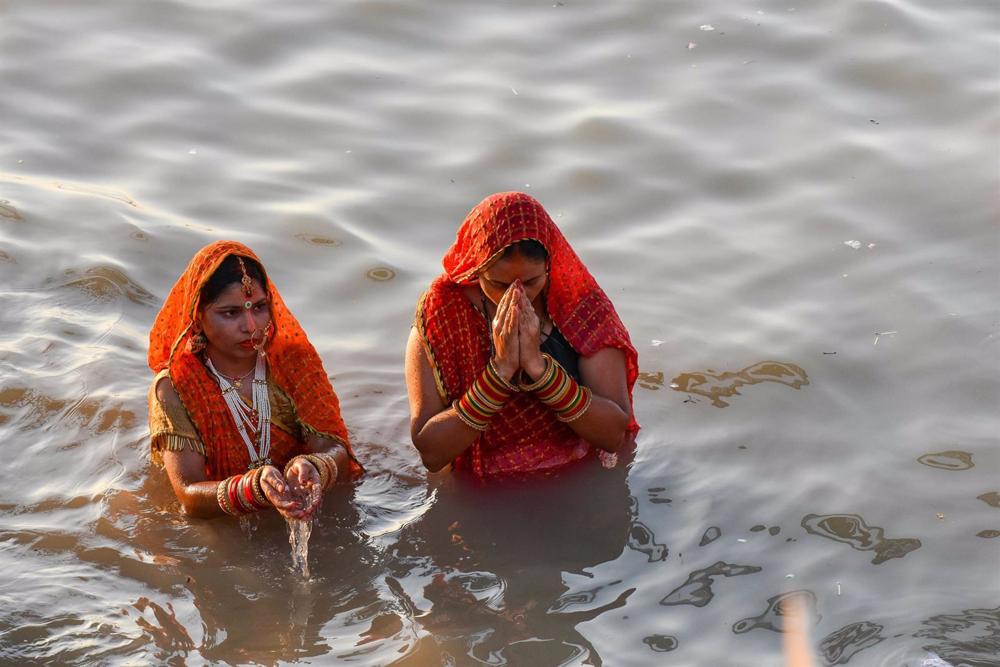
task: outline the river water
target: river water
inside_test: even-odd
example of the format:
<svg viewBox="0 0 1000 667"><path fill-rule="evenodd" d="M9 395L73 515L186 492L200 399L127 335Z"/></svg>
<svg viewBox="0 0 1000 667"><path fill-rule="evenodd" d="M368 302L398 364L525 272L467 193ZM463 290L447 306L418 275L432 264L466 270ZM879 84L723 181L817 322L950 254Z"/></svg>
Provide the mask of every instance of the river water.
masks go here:
<svg viewBox="0 0 1000 667"><path fill-rule="evenodd" d="M76 664L651 665L729 666L781 664L785 604L791 595L813 609L810 641L820 665L1000 665L1000 214L1000 13L992 0L589 2L170 0L1 0L0 10L0 558L0 663ZM467 210L490 192L516 189L538 196L614 301L640 352L642 378L634 396L641 429L633 455L616 471L586 470L520 487L476 489L425 474L410 443L401 358L415 304ZM272 514L247 538L234 521L184 519L161 471L149 465L146 439L147 335L158 306L196 248L218 238L240 239L256 250L326 362L367 475L356 487L328 497L309 544L310 580L293 573L286 526Z"/></svg>

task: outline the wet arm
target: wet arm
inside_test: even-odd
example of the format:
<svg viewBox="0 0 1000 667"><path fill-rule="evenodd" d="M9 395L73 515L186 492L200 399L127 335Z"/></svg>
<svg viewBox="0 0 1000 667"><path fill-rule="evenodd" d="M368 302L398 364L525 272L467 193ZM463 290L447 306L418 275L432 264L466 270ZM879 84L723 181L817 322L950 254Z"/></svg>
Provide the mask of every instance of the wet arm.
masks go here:
<svg viewBox="0 0 1000 667"><path fill-rule="evenodd" d="M211 518L227 514L219 506L216 495L219 482L208 480L205 474L205 456L191 450L163 451L164 466L176 496L186 514L196 518Z"/></svg>
<svg viewBox="0 0 1000 667"><path fill-rule="evenodd" d="M630 419L631 409L627 387L625 357L623 352L615 348L605 348L590 357L580 357L579 364L583 384L591 389L592 399L590 406L583 415L567 424L580 436L597 447L612 452L618 451L624 441Z"/></svg>
<svg viewBox="0 0 1000 667"><path fill-rule="evenodd" d="M444 403L437 389L431 365L417 331L413 327L407 345L405 364L405 374L411 412L411 437L426 468L433 472L437 472L449 464L473 444L480 433L463 422L452 407Z"/></svg>
<svg viewBox="0 0 1000 667"><path fill-rule="evenodd" d="M326 453L333 456L337 466L337 483L347 481L351 479L350 468L350 458L346 449L341 443L334 439L330 438L314 433L309 433L305 439L305 448L307 452L313 454Z"/></svg>

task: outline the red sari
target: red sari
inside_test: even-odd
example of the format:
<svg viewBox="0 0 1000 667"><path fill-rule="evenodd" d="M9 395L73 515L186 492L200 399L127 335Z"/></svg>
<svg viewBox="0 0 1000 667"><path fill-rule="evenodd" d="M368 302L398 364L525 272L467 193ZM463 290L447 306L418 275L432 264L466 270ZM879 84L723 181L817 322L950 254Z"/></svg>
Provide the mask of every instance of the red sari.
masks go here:
<svg viewBox="0 0 1000 667"><path fill-rule="evenodd" d="M638 372L637 353L614 307L538 201L522 192L492 194L471 210L458 231L456 241L443 258L444 274L434 280L417 305L415 323L432 367L438 391L444 403L449 405L463 395L485 368L491 353L489 324L464 295L463 286L475 283L480 270L512 244L529 238L539 241L549 253L550 270L546 298L548 314L569 343L584 358L610 346L624 351L626 361L626 376L630 403ZM470 471L479 478L556 468L587 456L594 449L532 394L515 393L471 447L453 462L454 469ZM629 432L639 430L634 415L630 415Z"/></svg>
<svg viewBox="0 0 1000 667"><path fill-rule="evenodd" d="M247 471L250 457L216 381L200 358L190 350L189 343L202 287L228 255L236 255L252 259L263 266L254 253L244 245L231 241L218 241L207 246L196 254L167 297L150 333L148 364L155 374L167 367L174 388L199 434L205 449L206 459L205 468L208 479L220 479ZM352 462L352 473L361 471L348 442L348 434L340 413L339 402L318 355L299 324L284 303L273 283L268 278L266 288L269 295L271 316L275 329L266 347L269 376L292 400L299 421L304 429L339 442L345 447ZM279 470L291 457L304 452L304 443L272 423L270 458Z"/></svg>

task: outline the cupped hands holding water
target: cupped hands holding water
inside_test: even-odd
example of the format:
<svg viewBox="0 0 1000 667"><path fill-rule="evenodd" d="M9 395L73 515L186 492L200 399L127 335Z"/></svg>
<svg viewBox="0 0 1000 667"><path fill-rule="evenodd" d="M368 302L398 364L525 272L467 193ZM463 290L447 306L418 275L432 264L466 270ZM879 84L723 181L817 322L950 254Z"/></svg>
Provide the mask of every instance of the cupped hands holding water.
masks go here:
<svg viewBox="0 0 1000 667"><path fill-rule="evenodd" d="M274 466L265 467L261 477L261 488L268 500L280 514L287 519L302 520L309 520L321 505L322 495L319 475L316 469L308 460L300 458L293 461L284 475Z"/></svg>

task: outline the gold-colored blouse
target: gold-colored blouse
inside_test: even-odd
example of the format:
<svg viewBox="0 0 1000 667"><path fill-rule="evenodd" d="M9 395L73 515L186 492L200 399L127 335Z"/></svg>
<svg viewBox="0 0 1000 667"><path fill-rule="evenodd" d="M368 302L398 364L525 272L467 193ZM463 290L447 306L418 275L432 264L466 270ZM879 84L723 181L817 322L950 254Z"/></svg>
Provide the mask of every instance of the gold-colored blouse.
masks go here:
<svg viewBox="0 0 1000 667"><path fill-rule="evenodd" d="M156 375L150 387L148 394L151 458L155 464L163 466L162 455L163 451L181 451L188 449L206 456L205 445L184 406L174 392L170 394L167 401L160 401L155 389L160 379L169 378L169 371L165 369ZM271 423L301 441L306 432L316 433L312 428L299 421L294 404L290 398L268 377L269 400L271 407Z"/></svg>

